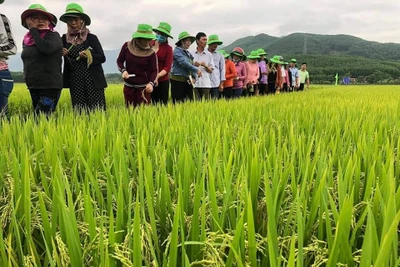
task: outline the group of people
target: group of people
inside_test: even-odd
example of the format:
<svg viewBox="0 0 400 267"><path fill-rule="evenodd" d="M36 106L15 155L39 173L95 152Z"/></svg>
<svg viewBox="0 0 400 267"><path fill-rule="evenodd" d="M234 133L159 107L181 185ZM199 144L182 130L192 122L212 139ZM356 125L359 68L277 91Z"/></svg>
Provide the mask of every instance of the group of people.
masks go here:
<svg viewBox="0 0 400 267"><path fill-rule="evenodd" d="M123 44L117 60L117 66L124 80L123 92L126 106L137 106L143 104L168 104L170 87L173 103L189 100L196 100L225 97L232 98L249 95L269 94L302 90L309 85L309 75L306 70L307 64L303 63L300 71L296 66L296 60L292 59L289 64L284 62L282 57L275 56L269 60L265 59L267 54L262 48L246 56L242 48L236 46L230 54L217 48L223 43L216 34L208 36L200 31L195 37L186 32L180 33L174 49L167 42L172 39L170 23L161 22L157 28L144 24L139 24L131 39ZM102 66L106 59L100 41L87 27L91 24L91 19L79 4L69 3L65 12L59 19L67 25L67 32L61 36L54 30L58 21L57 17L40 4L33 4L21 14L21 23L28 31L24 37L21 57L23 61L25 82L30 93L35 114L43 113L49 115L55 110L63 88L69 88L73 107L78 110L106 109L105 89L107 85ZM0 60L0 114L7 114L8 97L12 91L13 81L7 65L8 57L15 54L17 50L11 31L10 24L6 16L1 15L0 34L1 39ZM194 41L197 46L194 51L188 51ZM62 72L63 57L64 67Z"/></svg>

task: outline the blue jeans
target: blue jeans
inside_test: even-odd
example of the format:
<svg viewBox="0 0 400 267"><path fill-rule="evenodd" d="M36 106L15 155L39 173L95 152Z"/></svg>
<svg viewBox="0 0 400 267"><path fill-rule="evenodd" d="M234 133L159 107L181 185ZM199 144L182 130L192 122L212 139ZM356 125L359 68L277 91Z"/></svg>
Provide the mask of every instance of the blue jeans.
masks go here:
<svg viewBox="0 0 400 267"><path fill-rule="evenodd" d="M8 98L13 88L14 83L13 79L9 70L2 70L4 71L0 71L0 119L4 116L8 117Z"/></svg>
<svg viewBox="0 0 400 267"><path fill-rule="evenodd" d="M211 88L210 93L212 99L218 99L220 97L219 88L219 87L215 88Z"/></svg>

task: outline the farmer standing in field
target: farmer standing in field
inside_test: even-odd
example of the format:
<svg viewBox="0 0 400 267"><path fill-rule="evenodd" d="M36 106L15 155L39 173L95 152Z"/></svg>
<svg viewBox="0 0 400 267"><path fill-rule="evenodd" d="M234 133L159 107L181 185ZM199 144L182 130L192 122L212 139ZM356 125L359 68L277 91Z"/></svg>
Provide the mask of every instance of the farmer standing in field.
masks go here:
<svg viewBox="0 0 400 267"><path fill-rule="evenodd" d="M57 19L53 14L49 12L40 4L33 4L21 14L21 22L23 27L30 29L23 39L23 50L21 56L23 61L25 82L30 92L35 115L42 113L49 116L55 110L58 103L63 85L63 78L61 70L62 58L62 51L63 45L59 34L53 30L57 23Z"/></svg>
<svg viewBox="0 0 400 267"><path fill-rule="evenodd" d="M210 100L211 80L210 76L213 71L214 67L214 63L212 54L207 50L205 49L207 44L207 37L205 33L199 32L196 36L196 40L197 46L196 50L192 53L194 60L194 65L200 69L202 74L196 81L195 86L195 92L196 100L200 100L203 99Z"/></svg>
<svg viewBox="0 0 400 267"><path fill-rule="evenodd" d="M244 51L241 47L235 47L231 53L232 60L235 65L235 67L237 75L234 79L233 90L233 98L239 98L242 94L243 90L246 86L247 72L246 67L244 62L243 62L246 58Z"/></svg>
<svg viewBox="0 0 400 267"><path fill-rule="evenodd" d="M260 57L258 64L260 69L259 89L259 94L262 95L266 94L267 92L267 61L264 57L268 54L264 51L265 50L260 48L257 51Z"/></svg>
<svg viewBox="0 0 400 267"><path fill-rule="evenodd" d="M178 42L176 43L176 47L174 50L173 58L173 62L170 79L171 81L171 92L172 100L174 104L180 102L188 100L193 100L193 87L195 87L195 79L201 76L202 72L200 71L198 67L194 66L193 57L188 50L191 45L194 41L195 37L190 35L188 32L184 31L179 34Z"/></svg>
<svg viewBox="0 0 400 267"><path fill-rule="evenodd" d="M306 84L306 88L309 89L310 82L309 75L308 71L306 70L307 68L307 63L302 63L301 68L300 72L299 70L300 84L299 91L303 91Z"/></svg>
<svg viewBox="0 0 400 267"><path fill-rule="evenodd" d="M246 62L246 67L247 75L246 82L249 96L258 95L258 86L260 74L260 69L258 63L258 59L260 59L260 57L257 51L252 51L250 55L247 57L250 61Z"/></svg>
<svg viewBox="0 0 400 267"><path fill-rule="evenodd" d="M170 82L169 78L169 74L171 70L173 57L173 52L172 48L168 43L168 38L173 38L171 35L171 27L168 23L164 22L160 22L159 27L152 30L156 33L156 40L151 43L152 48L156 53L158 61L158 72L155 82L154 80L155 85L154 89L152 93L152 99L153 103L158 104L158 103L166 105L168 104Z"/></svg>
<svg viewBox="0 0 400 267"><path fill-rule="evenodd" d="M268 94L273 94L278 93L281 88L281 81L282 83L281 75L282 77L281 70L281 64L283 64L284 63L280 60L280 56L274 56L274 57L270 59L268 66L268 72L267 70L268 76Z"/></svg>
<svg viewBox="0 0 400 267"><path fill-rule="evenodd" d="M299 75L299 71L296 66L297 60L294 58L293 57L290 61L290 67L289 69L291 77L291 85L289 89L291 91L297 91L300 85Z"/></svg>
<svg viewBox="0 0 400 267"><path fill-rule="evenodd" d="M76 3L67 4L65 15L64 13L59 19L67 24L67 33L62 36L63 45L64 67L64 88L70 88L70 92L73 108L79 110L84 110L88 111L96 108L106 110L106 105L105 94L104 92L107 85L102 65L106 60L101 44L96 35L93 35L86 26L91 25L91 20L89 16L85 14L82 7Z"/></svg>
<svg viewBox="0 0 400 267"><path fill-rule="evenodd" d="M208 51L212 54L214 63L214 69L212 73L211 74L211 89L210 93L212 98L215 99L220 98L220 94L222 94L224 81L225 81L225 62L224 55L219 52L216 51L218 47L219 46L223 44L223 42L219 40L219 39L218 35L210 35L208 41Z"/></svg>
<svg viewBox="0 0 400 267"><path fill-rule="evenodd" d="M0 86L0 121L4 115L4 117L8 117L8 98L13 88L14 82L10 72L8 66L7 60L9 56L16 54L17 50L11 29L10 23L8 19L4 14L0 14L1 17L0 24L0 77L1 81ZM0 0L1 5L5 0Z"/></svg>
<svg viewBox="0 0 400 267"><path fill-rule="evenodd" d="M141 104L149 105L151 101L151 95L158 72L158 66L156 53L154 51L150 46L150 41L157 39L153 33L153 28L147 24L139 24L136 32L132 34L132 39L129 41L124 43L119 54L117 61L118 68L125 82L123 91L126 105L128 107L133 105L135 107Z"/></svg>
<svg viewBox="0 0 400 267"><path fill-rule="evenodd" d="M232 98L232 94L233 94L232 88L234 83L234 80L237 76L235 65L229 58L230 55L223 50L218 51L222 54L225 60L225 79L226 79L223 84L223 89L222 93L225 98L228 99Z"/></svg>

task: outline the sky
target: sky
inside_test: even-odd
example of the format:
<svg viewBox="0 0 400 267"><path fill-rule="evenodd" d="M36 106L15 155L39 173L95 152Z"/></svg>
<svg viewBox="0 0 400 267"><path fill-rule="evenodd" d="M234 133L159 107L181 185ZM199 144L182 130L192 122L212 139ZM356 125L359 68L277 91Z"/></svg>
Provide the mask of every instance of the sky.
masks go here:
<svg viewBox="0 0 400 267"><path fill-rule="evenodd" d="M298 32L321 34L349 34L371 41L400 43L400 17L398 13L400 9L400 1L394 0L303 0L228 0L205 0L201 1L183 0L82 0L76 2L82 5L86 14L92 18L92 24L88 27L92 33L97 35L105 50L120 49L123 43L131 38L139 23L145 23L156 27L161 20L170 23L172 27L172 33L175 41L181 31L187 31L194 35L200 31L204 32L208 35L218 34L225 46L240 38L263 33L279 37ZM66 5L71 1L63 0L42 0L38 2L26 0L6 0L0 7L0 13L5 14L10 20L14 36L17 44L22 42L23 37L27 30L21 26L20 16L32 3L39 3L45 6L47 10L59 18L64 13ZM55 29L61 34L66 31L66 23L60 22Z"/></svg>

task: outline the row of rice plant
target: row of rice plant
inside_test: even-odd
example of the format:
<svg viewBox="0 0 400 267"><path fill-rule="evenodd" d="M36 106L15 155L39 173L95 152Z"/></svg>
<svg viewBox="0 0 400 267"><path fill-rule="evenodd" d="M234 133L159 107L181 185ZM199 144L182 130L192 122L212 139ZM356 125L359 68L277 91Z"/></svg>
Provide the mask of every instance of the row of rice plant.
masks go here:
<svg viewBox="0 0 400 267"><path fill-rule="evenodd" d="M0 266L399 266L400 243L400 166L399 161L400 87L353 87L349 89L321 88L307 92L239 100L139 108L135 110L124 109L120 89L108 90L108 112L95 112L89 115L73 113L64 95L57 113L53 117L35 119L29 114L27 93L21 89L16 90L11 100L11 121L2 121L0 133L0 217L2 228L0 232Z"/></svg>

